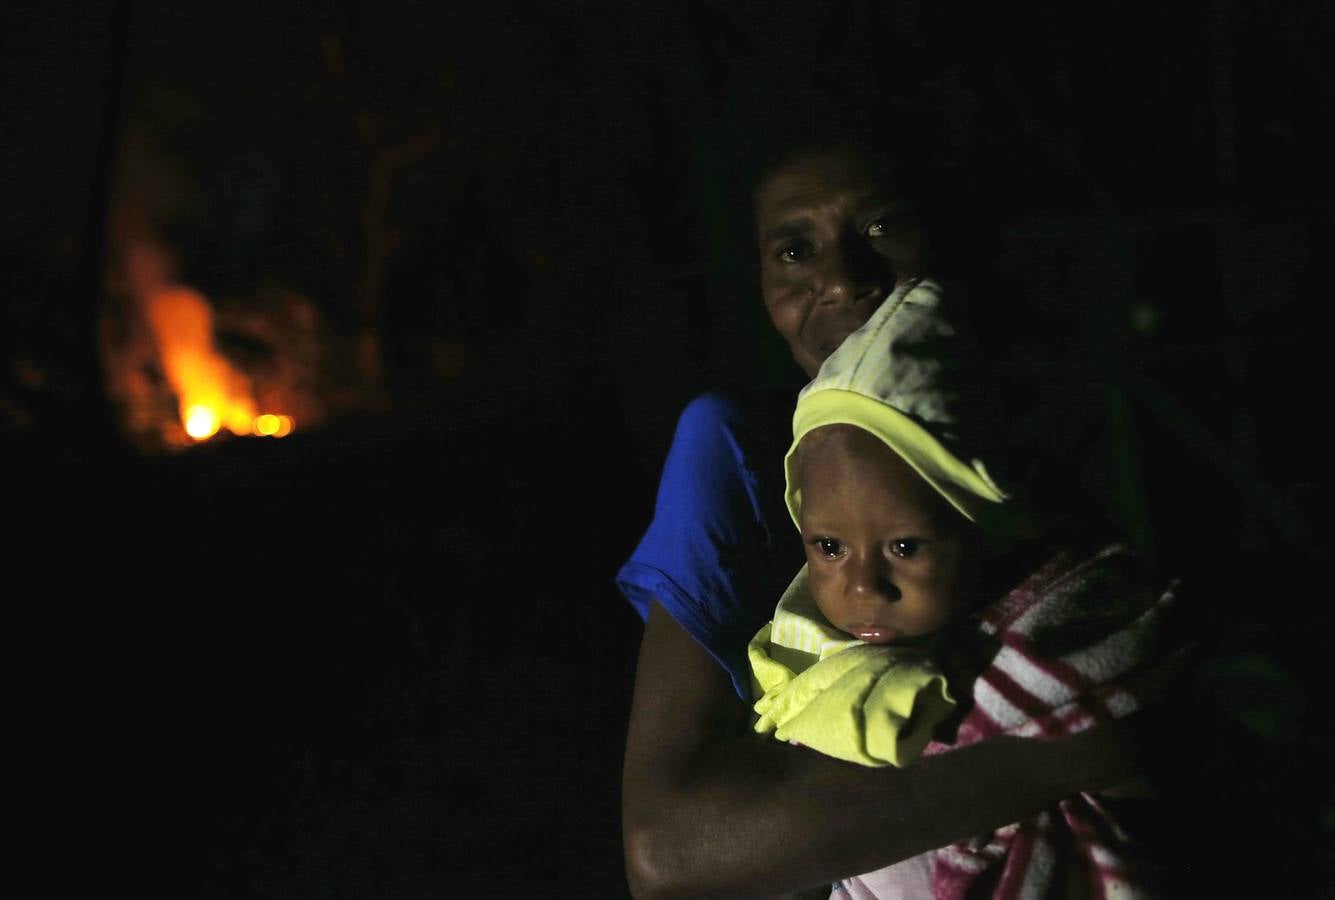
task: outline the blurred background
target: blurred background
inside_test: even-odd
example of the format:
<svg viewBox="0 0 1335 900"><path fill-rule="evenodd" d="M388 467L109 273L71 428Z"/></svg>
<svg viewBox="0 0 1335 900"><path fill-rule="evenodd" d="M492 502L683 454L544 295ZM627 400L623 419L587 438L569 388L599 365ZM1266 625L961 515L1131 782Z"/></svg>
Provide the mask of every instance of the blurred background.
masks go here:
<svg viewBox="0 0 1335 900"><path fill-rule="evenodd" d="M854 96L945 148L991 242L983 322L1015 343L1006 375L1018 440L1074 504L1114 525L1189 584L1211 649L1207 702L1248 765L1218 761L1207 740L1190 754L1220 785L1208 818L1295 885L1329 890L1335 809L1326 650L1330 631L1322 359L1329 355L1317 319L1335 227L1328 114L1335 96L1330 6L1228 0L1015 10L927 2L693 1L659 5L601 2L184 3L108 1L7 6L0 32L1 419L15 663L26 753L59 773L40 787L33 828L66 848L117 845L110 862L179 893L211 897L407 897L464 892L623 897L616 785L640 624L611 581L651 517L658 471L682 406L710 386L797 387L801 377L765 321L745 229L747 141L797 85Z"/></svg>

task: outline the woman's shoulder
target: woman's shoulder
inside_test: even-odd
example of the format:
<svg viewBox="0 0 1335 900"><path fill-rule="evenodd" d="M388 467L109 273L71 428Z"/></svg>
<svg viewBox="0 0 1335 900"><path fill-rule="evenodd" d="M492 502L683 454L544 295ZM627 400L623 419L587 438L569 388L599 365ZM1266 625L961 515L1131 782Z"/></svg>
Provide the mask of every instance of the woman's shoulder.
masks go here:
<svg viewBox="0 0 1335 900"><path fill-rule="evenodd" d="M715 388L693 398L685 407L679 417L672 443L674 454L708 458L730 458L749 467L768 468L767 460L780 464L791 438L791 421L794 398L791 392L734 388Z"/></svg>
<svg viewBox="0 0 1335 900"><path fill-rule="evenodd" d="M796 396L790 391L782 389L754 389L734 387L717 387L700 394L688 402L678 420L677 433L686 432L764 428L768 430L783 430L789 425Z"/></svg>

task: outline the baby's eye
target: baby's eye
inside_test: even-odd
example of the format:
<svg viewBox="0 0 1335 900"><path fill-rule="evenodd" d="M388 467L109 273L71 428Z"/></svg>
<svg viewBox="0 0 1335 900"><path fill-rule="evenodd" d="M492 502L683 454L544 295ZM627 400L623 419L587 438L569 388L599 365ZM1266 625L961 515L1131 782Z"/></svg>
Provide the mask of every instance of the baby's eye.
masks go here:
<svg viewBox="0 0 1335 900"><path fill-rule="evenodd" d="M810 242L802 240L789 243L780 248L777 255L780 260L786 263L795 263L803 261L811 256L814 248Z"/></svg>
<svg viewBox="0 0 1335 900"><path fill-rule="evenodd" d="M843 545L839 540L832 538L822 537L812 540L811 544L816 547L820 554L826 558L831 559L838 558L843 553Z"/></svg>
<svg viewBox="0 0 1335 900"><path fill-rule="evenodd" d="M908 558L914 555L917 551L919 546L917 541L910 539L898 539L890 542L890 552L894 555L901 558Z"/></svg>

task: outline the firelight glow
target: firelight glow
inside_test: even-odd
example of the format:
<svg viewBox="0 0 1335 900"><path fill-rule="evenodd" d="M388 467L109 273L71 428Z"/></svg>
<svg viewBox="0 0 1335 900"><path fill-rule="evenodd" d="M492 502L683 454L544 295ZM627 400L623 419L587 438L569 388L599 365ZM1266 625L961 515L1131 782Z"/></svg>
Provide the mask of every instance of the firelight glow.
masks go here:
<svg viewBox="0 0 1335 900"><path fill-rule="evenodd" d="M295 424L290 416L271 413L256 415L254 396L248 379L217 351L214 344L212 311L206 298L187 286L173 285L152 293L147 304L149 325L158 346L165 374L178 399L178 410L185 433L196 442L207 441L225 427L233 434L284 437L293 431Z"/></svg>

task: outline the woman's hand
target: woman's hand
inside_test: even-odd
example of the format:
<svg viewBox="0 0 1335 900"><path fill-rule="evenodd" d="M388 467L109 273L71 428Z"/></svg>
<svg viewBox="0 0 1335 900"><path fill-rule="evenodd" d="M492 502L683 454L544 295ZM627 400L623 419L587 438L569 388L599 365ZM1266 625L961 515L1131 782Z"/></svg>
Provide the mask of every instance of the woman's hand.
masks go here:
<svg viewBox="0 0 1335 900"><path fill-rule="evenodd" d="M1065 797L1111 785L1131 774L1126 727L1116 724L1062 740L997 739L918 761L905 769L858 767L774 741L759 741L745 734L747 712L720 666L656 603L651 609L641 648L623 774L623 832L628 880L635 897L775 896L818 887L847 876L869 871L1027 817Z"/></svg>

